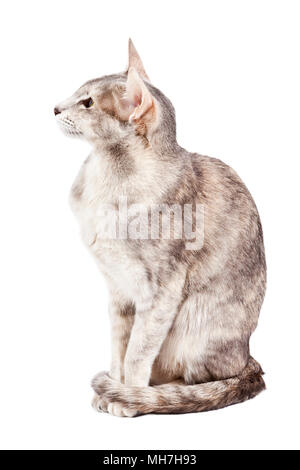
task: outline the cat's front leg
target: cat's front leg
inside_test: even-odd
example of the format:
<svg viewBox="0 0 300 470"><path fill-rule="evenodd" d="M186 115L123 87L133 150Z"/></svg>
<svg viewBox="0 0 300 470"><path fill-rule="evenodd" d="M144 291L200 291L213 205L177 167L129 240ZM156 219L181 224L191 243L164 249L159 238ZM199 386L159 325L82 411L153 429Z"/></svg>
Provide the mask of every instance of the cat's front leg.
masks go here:
<svg viewBox="0 0 300 470"><path fill-rule="evenodd" d="M116 291L111 291L109 307L109 314L111 322L112 354L110 371L108 375L105 371L97 375L98 378L102 377L102 380L109 376L110 378L122 383L124 383L124 360L134 319L135 312L135 308L133 304L124 298ZM133 416L136 414L125 410L125 415L119 405L111 402L104 395L96 393L92 401L92 405L97 411L108 412L114 415L121 416Z"/></svg>
<svg viewBox="0 0 300 470"><path fill-rule="evenodd" d="M135 309L134 305L120 296L117 292L112 292L109 307L109 312L111 323L112 352L110 372L109 375L114 379L120 382L124 382L124 360L129 340L134 319Z"/></svg>
<svg viewBox="0 0 300 470"><path fill-rule="evenodd" d="M140 311L137 305L136 313L126 354L124 367L125 373L125 384L132 386L148 386L150 380L153 362L156 358L173 322L181 300L180 289L178 293L174 292L169 296L164 292L158 301L156 301L151 309Z"/></svg>
<svg viewBox="0 0 300 470"><path fill-rule="evenodd" d="M128 389L135 397L135 387L144 387L149 385L153 363L156 358L173 322L177 311L180 304L177 296L168 297L162 296L159 302L155 302L153 308L145 310L139 310L137 307L134 317L134 322L126 352L124 364L125 385L134 388ZM97 411L106 411L115 416L124 417L132 417L139 414L138 407L134 406L126 406L122 403L117 401L112 387L124 387L118 378L116 383L111 378L117 365L116 375L118 375L119 360L114 365L110 374L100 374L93 379L93 388L97 391L92 404ZM116 356L120 357L120 349L114 351ZM119 346L125 343L119 342Z"/></svg>
<svg viewBox="0 0 300 470"><path fill-rule="evenodd" d="M116 401L113 387L133 386L131 393L135 394L135 387L148 386L150 381L152 366L169 331L183 299L183 287L185 279L185 273L179 273L177 277L159 292L153 297L153 301L151 306L143 301L139 302L139 298L136 299L135 309L135 313L132 317L134 322L131 331L127 348L115 349L117 344L125 344L121 341L115 343L113 357L121 357L125 350L124 371L124 381L125 385L111 379L109 376L115 372L117 376L118 365L118 361L115 361L111 374L107 375L103 374L95 377L93 383L93 387L97 394L93 403L97 410L107 411L111 414L117 416L134 416L140 413L135 405L128 407ZM114 317L116 322L118 317ZM116 335L116 331L112 334Z"/></svg>

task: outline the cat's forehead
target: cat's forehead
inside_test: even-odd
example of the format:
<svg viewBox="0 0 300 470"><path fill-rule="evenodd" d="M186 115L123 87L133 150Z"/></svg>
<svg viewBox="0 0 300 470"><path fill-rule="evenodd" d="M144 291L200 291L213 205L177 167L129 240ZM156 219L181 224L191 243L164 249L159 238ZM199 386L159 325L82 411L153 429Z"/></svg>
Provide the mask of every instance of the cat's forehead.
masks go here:
<svg viewBox="0 0 300 470"><path fill-rule="evenodd" d="M101 93L110 89L118 85L126 83L126 74L115 74L113 75L109 75L94 79L92 79L83 84L76 92L77 96L87 95L87 96L97 93L95 94Z"/></svg>

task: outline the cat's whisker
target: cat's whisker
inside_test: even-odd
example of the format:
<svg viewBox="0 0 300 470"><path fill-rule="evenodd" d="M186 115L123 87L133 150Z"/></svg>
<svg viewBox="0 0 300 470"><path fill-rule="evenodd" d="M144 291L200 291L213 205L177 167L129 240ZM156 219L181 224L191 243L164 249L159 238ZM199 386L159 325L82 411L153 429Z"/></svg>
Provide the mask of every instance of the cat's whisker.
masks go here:
<svg viewBox="0 0 300 470"><path fill-rule="evenodd" d="M70 119L65 117L64 118L60 118L58 121L58 124L64 134L74 137L79 136L83 135L82 134L76 127L74 122Z"/></svg>

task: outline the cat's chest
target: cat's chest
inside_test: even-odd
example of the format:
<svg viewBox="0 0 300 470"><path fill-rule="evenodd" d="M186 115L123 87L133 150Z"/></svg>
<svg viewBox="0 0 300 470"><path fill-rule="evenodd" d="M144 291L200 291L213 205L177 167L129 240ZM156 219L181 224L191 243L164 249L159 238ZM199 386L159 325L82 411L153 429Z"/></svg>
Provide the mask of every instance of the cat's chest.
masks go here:
<svg viewBox="0 0 300 470"><path fill-rule="evenodd" d="M150 305L152 297L151 289L148 278L148 269L141 260L141 256L135 251L134 246L127 239L121 240L114 236L114 232L112 224L108 230L105 222L110 222L114 219L108 209L112 209L117 206L111 202L112 198L111 189L100 177L97 178L96 170L87 162L81 169L72 186L70 194L70 206L79 223L82 240L89 249L95 258L100 269L113 284L123 291L125 295L135 302L141 305Z"/></svg>
<svg viewBox="0 0 300 470"><path fill-rule="evenodd" d="M96 236L96 224L97 208L95 203L89 195L91 192L91 188L89 188L89 182L87 177L85 174L85 168L82 167L71 188L69 199L71 208L79 224L82 239L85 245L90 246L95 242Z"/></svg>
<svg viewBox="0 0 300 470"><path fill-rule="evenodd" d="M116 270L120 271L119 259L127 260L128 255L124 256L126 251L124 244L117 240L112 236L105 236L104 230L105 226L104 207L110 205L101 198L101 191L99 191L92 175L89 175L88 169L83 167L72 185L69 198L71 208L79 224L80 232L83 243L88 247L92 254L96 257L97 263L103 272L107 274ZM109 213L106 216L109 222Z"/></svg>
<svg viewBox="0 0 300 470"><path fill-rule="evenodd" d="M95 243L99 229L101 215L103 211L103 207L107 206L111 195L111 190L110 186L104 177L96 158L91 154L81 168L71 188L69 199L70 205L73 212L79 223L81 234L84 244L90 247Z"/></svg>

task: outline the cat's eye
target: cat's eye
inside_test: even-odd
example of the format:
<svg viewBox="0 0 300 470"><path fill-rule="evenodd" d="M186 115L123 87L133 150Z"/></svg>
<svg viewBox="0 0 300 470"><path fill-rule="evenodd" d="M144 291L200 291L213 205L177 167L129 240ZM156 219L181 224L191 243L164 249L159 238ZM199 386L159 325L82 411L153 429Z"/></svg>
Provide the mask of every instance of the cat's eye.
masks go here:
<svg viewBox="0 0 300 470"><path fill-rule="evenodd" d="M93 106L94 102L92 98L87 98L87 99L82 101L82 104L87 108L89 108Z"/></svg>

